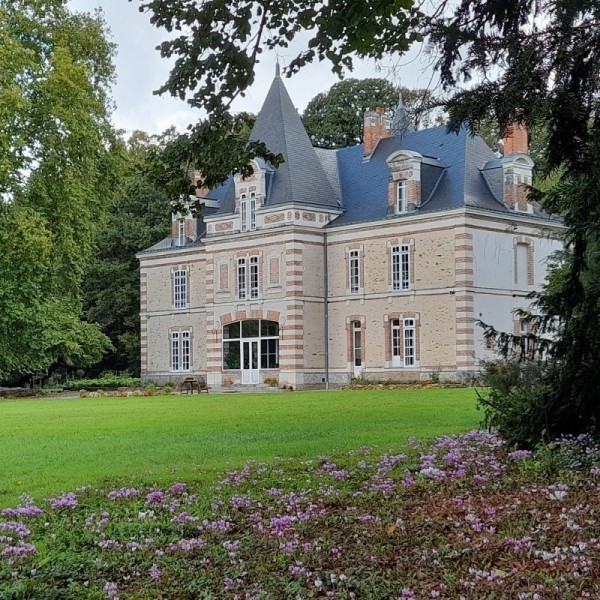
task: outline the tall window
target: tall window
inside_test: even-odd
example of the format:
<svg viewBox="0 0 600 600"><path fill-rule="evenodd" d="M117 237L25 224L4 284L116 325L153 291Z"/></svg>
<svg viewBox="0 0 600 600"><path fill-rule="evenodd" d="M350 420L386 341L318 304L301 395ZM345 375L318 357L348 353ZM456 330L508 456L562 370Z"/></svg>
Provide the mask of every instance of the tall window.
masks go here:
<svg viewBox="0 0 600 600"><path fill-rule="evenodd" d="M528 244L517 243L516 248L516 264L517 274L516 281L518 288L527 288L528 284L528 268L529 262L528 258L529 248Z"/></svg>
<svg viewBox="0 0 600 600"><path fill-rule="evenodd" d="M416 356L416 342L415 319L404 319L403 323L404 335L404 367L415 366Z"/></svg>
<svg viewBox="0 0 600 600"><path fill-rule="evenodd" d="M184 246L185 244L186 239L185 232L185 219L179 219L178 222L178 228L177 245L180 246Z"/></svg>
<svg viewBox="0 0 600 600"><path fill-rule="evenodd" d="M249 206L249 210L250 230L256 230L256 196L254 192L250 193Z"/></svg>
<svg viewBox="0 0 600 600"><path fill-rule="evenodd" d="M392 366L401 366L401 359L402 355L401 346L401 327L399 319L393 319L391 322L391 334Z"/></svg>
<svg viewBox="0 0 600 600"><path fill-rule="evenodd" d="M407 211L407 180L400 180L397 182L396 193L396 210L397 214L404 213Z"/></svg>
<svg viewBox="0 0 600 600"><path fill-rule="evenodd" d="M524 319L519 319L519 332L521 349L524 354L529 358L533 358L535 347L535 339L531 337L532 332L530 324Z"/></svg>
<svg viewBox="0 0 600 600"><path fill-rule="evenodd" d="M395 291L408 290L410 286L410 249L408 245L392 246L392 289Z"/></svg>
<svg viewBox="0 0 600 600"><path fill-rule="evenodd" d="M349 271L350 293L354 294L360 292L360 258L358 250L351 250L349 256Z"/></svg>
<svg viewBox="0 0 600 600"><path fill-rule="evenodd" d="M254 299L259 297L259 269L258 256L251 256L250 259L250 298Z"/></svg>
<svg viewBox="0 0 600 600"><path fill-rule="evenodd" d="M246 262L246 258L238 258L238 296L240 300L246 299L247 283Z"/></svg>
<svg viewBox="0 0 600 600"><path fill-rule="evenodd" d="M189 371L191 368L191 331L175 331L171 333L171 370L176 372Z"/></svg>
<svg viewBox="0 0 600 600"><path fill-rule="evenodd" d="M251 256L247 258L243 257L238 259L238 298L242 300L249 298L254 299L259 298L260 285L259 268L259 256Z"/></svg>
<svg viewBox="0 0 600 600"><path fill-rule="evenodd" d="M242 232L248 231L252 231L256 229L256 193L252 192L248 197L246 194L241 194L240 199L240 207L241 229Z"/></svg>
<svg viewBox="0 0 600 600"><path fill-rule="evenodd" d="M355 321L352 323L353 349L353 356L354 366L358 367L362 366L362 352L361 329L361 325L360 321Z"/></svg>
<svg viewBox="0 0 600 600"><path fill-rule="evenodd" d="M179 309L187 308L187 270L178 270L173 273L173 288L174 308Z"/></svg>
<svg viewBox="0 0 600 600"><path fill-rule="evenodd" d="M251 364L246 360L252 351L251 343L261 344L256 348L260 348L260 369L270 369L279 367L279 324L273 321L263 320L248 320L240 322L235 322L225 325L223 329L223 369L236 369L245 368L243 364Z"/></svg>
<svg viewBox="0 0 600 600"><path fill-rule="evenodd" d="M240 199L240 209L241 227L241 231L243 232L247 231L247 223L248 203L246 194L241 194Z"/></svg>

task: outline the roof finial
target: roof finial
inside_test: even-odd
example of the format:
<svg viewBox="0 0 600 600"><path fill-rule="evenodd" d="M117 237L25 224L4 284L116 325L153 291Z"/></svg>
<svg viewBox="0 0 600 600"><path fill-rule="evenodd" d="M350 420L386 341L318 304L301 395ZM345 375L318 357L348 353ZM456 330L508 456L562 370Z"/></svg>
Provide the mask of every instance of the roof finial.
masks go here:
<svg viewBox="0 0 600 600"><path fill-rule="evenodd" d="M401 88L399 86L398 95L398 103L393 116L391 127L391 131L393 135L399 136L403 137L407 132L414 131L414 127L409 114L403 103L402 92Z"/></svg>
<svg viewBox="0 0 600 600"><path fill-rule="evenodd" d="M276 70L275 77L280 77L280 67L278 57L276 60Z"/></svg>

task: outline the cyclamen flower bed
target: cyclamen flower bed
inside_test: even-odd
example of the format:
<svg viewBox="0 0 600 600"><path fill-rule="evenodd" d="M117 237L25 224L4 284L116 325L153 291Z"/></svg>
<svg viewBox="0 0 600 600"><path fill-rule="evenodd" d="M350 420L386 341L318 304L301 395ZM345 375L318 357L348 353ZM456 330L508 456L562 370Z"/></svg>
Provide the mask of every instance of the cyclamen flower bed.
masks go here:
<svg viewBox="0 0 600 600"><path fill-rule="evenodd" d="M368 447L337 457L320 457L313 461L284 460L273 466L250 462L238 471L230 472L213 489L178 482L165 489L125 487L106 490L86 488L37 503L25 496L21 507L3 510L0 522L0 598L121 599L209 599L356 598L538 599L600 598L600 449L585 437L563 441L534 455L524 451L510 452L496 435L477 431L458 437L443 437L426 449L413 441L400 453L382 454Z"/></svg>

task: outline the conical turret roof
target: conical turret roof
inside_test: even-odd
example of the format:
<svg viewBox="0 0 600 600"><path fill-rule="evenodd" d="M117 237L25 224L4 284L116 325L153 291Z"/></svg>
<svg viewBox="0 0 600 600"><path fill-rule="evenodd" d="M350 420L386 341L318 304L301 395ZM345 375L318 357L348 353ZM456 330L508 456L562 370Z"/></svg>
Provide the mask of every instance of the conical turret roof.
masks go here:
<svg viewBox="0 0 600 600"><path fill-rule="evenodd" d="M285 162L275 171L267 194L266 205L272 205L293 202L303 204L339 207L336 196L312 145L308 135L281 79L278 64L276 74L250 136L251 140L264 142L271 152L283 154Z"/></svg>

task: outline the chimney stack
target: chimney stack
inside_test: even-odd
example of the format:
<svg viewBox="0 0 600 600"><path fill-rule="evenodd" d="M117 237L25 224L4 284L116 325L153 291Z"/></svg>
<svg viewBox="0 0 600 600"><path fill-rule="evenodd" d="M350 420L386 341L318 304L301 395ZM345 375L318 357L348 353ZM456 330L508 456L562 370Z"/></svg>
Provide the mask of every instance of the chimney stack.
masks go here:
<svg viewBox="0 0 600 600"><path fill-rule="evenodd" d="M509 156L516 153L523 153L528 154L528 136L527 131L524 125L517 123L512 123L507 126L505 130L503 152L504 156Z"/></svg>
<svg viewBox="0 0 600 600"><path fill-rule="evenodd" d="M363 152L364 156L369 156L373 151L379 140L390 136L391 122L390 116L386 113L383 107L378 107L373 111L366 111L364 119Z"/></svg>

